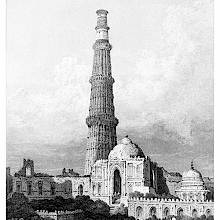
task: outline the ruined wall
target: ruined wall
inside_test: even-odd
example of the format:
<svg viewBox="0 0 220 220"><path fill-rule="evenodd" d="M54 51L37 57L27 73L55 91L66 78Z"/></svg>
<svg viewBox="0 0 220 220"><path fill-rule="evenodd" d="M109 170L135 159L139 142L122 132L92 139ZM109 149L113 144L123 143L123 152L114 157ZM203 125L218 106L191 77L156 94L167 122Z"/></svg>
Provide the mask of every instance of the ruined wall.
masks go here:
<svg viewBox="0 0 220 220"><path fill-rule="evenodd" d="M90 176L77 176L75 177L57 177L54 179L58 182L68 181L71 182L72 194L71 196L74 198L78 195L90 195L91 191L90 193L91 183Z"/></svg>
<svg viewBox="0 0 220 220"><path fill-rule="evenodd" d="M57 182L55 177L13 177L13 192L16 192L23 193L27 198L32 199L51 199L57 196L61 196L64 198L68 198L72 197L72 182L68 180L65 180L61 182Z"/></svg>
<svg viewBox="0 0 220 220"><path fill-rule="evenodd" d="M157 184L158 188L157 193L161 195L166 194L166 195L169 194L176 196L175 190L179 188L179 185L182 179L182 177L180 173L169 172L167 171L162 167L158 167L157 170Z"/></svg>
<svg viewBox="0 0 220 220"><path fill-rule="evenodd" d="M10 173L10 167L7 167L6 170L6 196L8 196L13 190L13 178Z"/></svg>

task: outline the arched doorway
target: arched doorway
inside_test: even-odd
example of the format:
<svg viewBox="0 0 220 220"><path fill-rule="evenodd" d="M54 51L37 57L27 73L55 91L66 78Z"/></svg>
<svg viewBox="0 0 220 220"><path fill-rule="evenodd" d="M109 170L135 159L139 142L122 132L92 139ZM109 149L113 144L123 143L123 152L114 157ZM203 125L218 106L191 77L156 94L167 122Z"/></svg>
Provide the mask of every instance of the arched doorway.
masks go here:
<svg viewBox="0 0 220 220"><path fill-rule="evenodd" d="M28 195L31 195L32 193L32 184L33 183L29 182L27 184L27 191Z"/></svg>
<svg viewBox="0 0 220 220"><path fill-rule="evenodd" d="M210 214L212 214L210 209L207 209L206 212L206 216L208 217L212 215Z"/></svg>
<svg viewBox="0 0 220 220"><path fill-rule="evenodd" d="M121 178L120 173L118 169L117 168L114 172L113 181L113 188L112 203L115 204L117 203L118 204L120 203L121 193Z"/></svg>
<svg viewBox="0 0 220 220"><path fill-rule="evenodd" d="M192 217L195 218L199 217L198 216L198 213L196 209L193 209L192 213Z"/></svg>
<svg viewBox="0 0 220 220"><path fill-rule="evenodd" d="M182 218L183 214L183 210L180 206L180 208L178 208L177 212L177 216L181 216Z"/></svg>
<svg viewBox="0 0 220 220"><path fill-rule="evenodd" d="M101 195L101 184L99 182L98 187L98 195Z"/></svg>
<svg viewBox="0 0 220 220"><path fill-rule="evenodd" d="M114 194L119 194L120 196L121 192L121 178L120 173L118 169L117 168L114 172L114 185L113 190Z"/></svg>
<svg viewBox="0 0 220 220"><path fill-rule="evenodd" d="M83 194L83 186L80 184L78 187L78 195L82 196Z"/></svg>
<svg viewBox="0 0 220 220"><path fill-rule="evenodd" d="M166 207L163 212L164 218L167 219L170 214L170 211L168 207Z"/></svg>
<svg viewBox="0 0 220 220"><path fill-rule="evenodd" d="M153 217L151 216L156 216L156 207L151 207L149 213L150 216Z"/></svg>
<svg viewBox="0 0 220 220"><path fill-rule="evenodd" d="M142 219L143 215L143 208L139 206L136 208L136 219L138 220Z"/></svg>
<svg viewBox="0 0 220 220"><path fill-rule="evenodd" d="M92 190L94 196L95 194L95 185L93 185Z"/></svg>

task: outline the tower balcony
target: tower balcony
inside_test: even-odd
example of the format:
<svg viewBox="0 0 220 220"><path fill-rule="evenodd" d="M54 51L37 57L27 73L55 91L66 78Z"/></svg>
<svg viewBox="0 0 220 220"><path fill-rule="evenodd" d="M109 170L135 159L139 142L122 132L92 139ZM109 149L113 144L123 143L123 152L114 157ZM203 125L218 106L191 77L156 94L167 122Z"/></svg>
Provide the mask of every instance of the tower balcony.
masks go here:
<svg viewBox="0 0 220 220"><path fill-rule="evenodd" d="M93 45L93 49L96 50L111 50L112 48L112 47L108 40L106 39L97 39Z"/></svg>
<svg viewBox="0 0 220 220"><path fill-rule="evenodd" d="M114 117L107 115L98 115L96 116L88 116L86 119L86 123L88 127L90 127L94 125L98 125L100 124L107 125L111 127L116 127L119 121L118 120L116 117Z"/></svg>
<svg viewBox="0 0 220 220"><path fill-rule="evenodd" d="M92 75L90 78L89 82L92 84L97 84L106 83L112 85L114 82L114 78L112 76L100 75Z"/></svg>

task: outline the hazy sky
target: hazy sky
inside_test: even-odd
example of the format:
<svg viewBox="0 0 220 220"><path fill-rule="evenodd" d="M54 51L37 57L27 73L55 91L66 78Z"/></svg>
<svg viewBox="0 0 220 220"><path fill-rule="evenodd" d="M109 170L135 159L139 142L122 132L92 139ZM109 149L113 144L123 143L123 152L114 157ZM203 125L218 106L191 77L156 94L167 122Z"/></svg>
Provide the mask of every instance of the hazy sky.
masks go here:
<svg viewBox="0 0 220 220"><path fill-rule="evenodd" d="M59 173L63 167L72 168L81 173L83 169L86 145L87 127L84 120L88 114L90 89L90 85L88 81L92 71L93 53L92 46L95 40L96 10L102 8L109 10L108 23L110 27L110 43L114 46L111 52L112 64L112 73L115 80L114 89L116 116L119 120L117 131L119 141L126 133L155 161L169 171L176 171L181 172L190 167L190 161L194 159L196 168L200 170L204 176L213 176L213 25L213 1L207 0L152 0L142 1L134 0L130 1L122 0L103 1L75 0L7 0L7 164L15 171L21 167L23 157L34 159L36 171L52 173Z"/></svg>

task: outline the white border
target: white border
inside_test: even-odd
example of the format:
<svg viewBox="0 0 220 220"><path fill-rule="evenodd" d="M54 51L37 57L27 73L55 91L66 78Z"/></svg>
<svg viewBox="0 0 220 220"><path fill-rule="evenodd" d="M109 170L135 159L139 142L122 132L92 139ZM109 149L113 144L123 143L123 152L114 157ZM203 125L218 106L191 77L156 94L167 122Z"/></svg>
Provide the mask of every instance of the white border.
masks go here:
<svg viewBox="0 0 220 220"><path fill-rule="evenodd" d="M1 199L0 206L1 210L0 211L1 219L6 219L5 210L6 210L5 201L6 188L5 185L6 180L5 176L6 164L6 102L6 89L5 91L6 85L6 64L5 66L6 58L5 54L6 50L6 40L5 36L6 32L6 0L2 0L4 1L0 1L0 16L1 14L0 23L1 21L0 28L0 88L0 141L1 151L0 166L1 164L0 199ZM220 190L218 186L220 186L220 176L218 168L220 168L220 159L218 158L220 150L220 124L219 126L220 118L220 89L219 85L220 73L220 49L219 51L220 45L220 12L219 14L220 8L220 2L217 0L215 2L215 43L214 41L215 49L215 60L214 64L215 80L215 134L214 163L215 167L214 171L215 183L215 220L220 216L220 209L216 208L220 206L220 199L219 201L220 194Z"/></svg>
<svg viewBox="0 0 220 220"><path fill-rule="evenodd" d="M214 174L215 196L214 194L215 200L215 219L219 219L220 213L220 209L216 208L220 206L220 199L219 201L220 193L220 188L219 190L220 182L220 176L219 172L220 164L219 154L220 150L219 148L220 144L220 134L219 136L220 128L220 124L219 126L220 118L220 90L219 86L220 76L220 49L219 51L220 45L220 16L219 12L220 6L220 2L216 0L215 2L214 15L215 22L214 37L214 71L215 75L214 76L214 82L215 106L214 110L215 114L214 121L214 131L215 136L214 147Z"/></svg>
<svg viewBox="0 0 220 220"><path fill-rule="evenodd" d="M2 0L4 1L0 1L0 16L1 14L0 23L0 75L0 151L1 149L0 156L1 173L0 190L0 211L1 219L6 219L6 102L6 71L5 72L6 64L6 53L5 55L6 49L6 1Z"/></svg>

